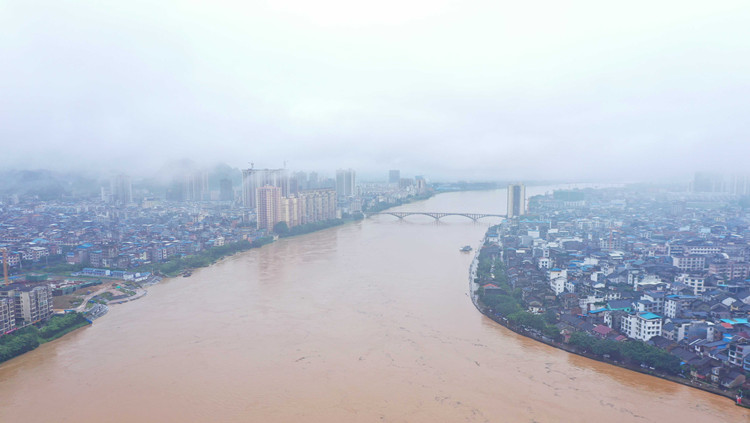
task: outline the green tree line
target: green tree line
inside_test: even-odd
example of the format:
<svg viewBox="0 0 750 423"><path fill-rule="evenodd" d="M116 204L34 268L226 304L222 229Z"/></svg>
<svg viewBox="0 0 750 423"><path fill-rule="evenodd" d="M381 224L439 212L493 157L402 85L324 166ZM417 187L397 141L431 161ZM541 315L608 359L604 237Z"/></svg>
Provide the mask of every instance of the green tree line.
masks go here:
<svg viewBox="0 0 750 423"><path fill-rule="evenodd" d="M32 326L17 331L0 337L0 362L3 362L24 353L32 350L39 346L40 342L37 333L38 332L37 328Z"/></svg>
<svg viewBox="0 0 750 423"><path fill-rule="evenodd" d="M57 338L75 329L89 324L83 314L79 313L68 313L66 314L53 316L42 328L38 330L38 336L44 341L49 341Z"/></svg>
<svg viewBox="0 0 750 423"><path fill-rule="evenodd" d="M525 311L517 299L508 295L482 295L482 302L493 310L497 314L506 318L513 324L536 330L548 337L554 339L558 339L560 334L559 329L554 325L556 318L553 313L551 314L539 315Z"/></svg>
<svg viewBox="0 0 750 423"><path fill-rule="evenodd" d="M569 343L584 352L588 352L599 356L603 356L607 355L611 358L617 360L623 360L637 365L644 364L657 370L672 374L678 374L681 369L679 358L662 349L652 346L640 341L632 340L620 342L608 339L603 339L592 336L582 332L575 332L571 335Z"/></svg>
<svg viewBox="0 0 750 423"><path fill-rule="evenodd" d="M164 263L157 264L154 270L162 274L171 275L175 275L186 269L194 268L205 267L226 256L253 248L257 248L273 241L272 237L265 237L254 240L252 243L246 240L209 248L193 255L188 255L181 257L175 257Z"/></svg>
<svg viewBox="0 0 750 423"><path fill-rule="evenodd" d="M69 313L64 315L57 315L52 317L40 328L33 326L29 326L6 335L0 336L0 362L6 361L12 358L34 349L42 343L50 341L78 328L89 324L82 313Z"/></svg>
<svg viewBox="0 0 750 423"><path fill-rule="evenodd" d="M342 219L330 219L325 221L314 222L296 226L289 228L286 222L279 222L273 227L273 231L281 237L287 237L309 233L341 225L346 222Z"/></svg>

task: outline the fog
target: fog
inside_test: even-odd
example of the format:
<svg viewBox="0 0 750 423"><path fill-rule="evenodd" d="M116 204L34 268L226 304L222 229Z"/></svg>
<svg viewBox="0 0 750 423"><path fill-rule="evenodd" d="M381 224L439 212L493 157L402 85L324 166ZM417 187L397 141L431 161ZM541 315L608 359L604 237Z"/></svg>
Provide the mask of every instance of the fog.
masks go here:
<svg viewBox="0 0 750 423"><path fill-rule="evenodd" d="M3 169L31 168L116 170L133 173L156 169L171 160L187 159L206 164L221 162L234 166L288 167L303 170L351 167L366 175L394 168L438 178L475 179L621 179L688 178L695 171L743 172L748 155L748 118L750 108L750 3L744 1L574 2L350 1L136 1L120 2L0 1L0 143Z"/></svg>

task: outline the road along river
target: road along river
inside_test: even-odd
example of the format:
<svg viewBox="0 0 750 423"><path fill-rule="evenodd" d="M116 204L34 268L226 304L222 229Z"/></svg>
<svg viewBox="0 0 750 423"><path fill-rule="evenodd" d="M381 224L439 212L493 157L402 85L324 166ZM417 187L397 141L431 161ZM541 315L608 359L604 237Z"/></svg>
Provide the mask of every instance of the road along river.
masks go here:
<svg viewBox="0 0 750 423"><path fill-rule="evenodd" d="M108 315L85 328L0 366L0 422L434 422L558 422L562 421L655 422L750 422L750 413L733 405L731 400L573 355L516 335L479 314L468 297L467 273L473 255L458 252L462 245L477 245L491 221L476 224L462 217L450 217L437 224L429 217L413 216L402 221L390 216L379 216L357 223L285 240L226 259L212 267L195 271L192 277L168 280L150 288L147 296L135 302L113 307ZM498 213L505 209L505 190L443 194L399 210Z"/></svg>

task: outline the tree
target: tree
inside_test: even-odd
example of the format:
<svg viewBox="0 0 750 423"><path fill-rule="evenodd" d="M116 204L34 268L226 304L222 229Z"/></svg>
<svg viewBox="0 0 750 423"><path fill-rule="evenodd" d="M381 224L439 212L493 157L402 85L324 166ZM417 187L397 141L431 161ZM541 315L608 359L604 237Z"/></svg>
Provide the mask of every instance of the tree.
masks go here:
<svg viewBox="0 0 750 423"><path fill-rule="evenodd" d="M483 300L487 306L493 309L498 313L503 316L508 316L522 310L517 301L512 297L505 295L498 295L496 296L486 296Z"/></svg>
<svg viewBox="0 0 750 423"><path fill-rule="evenodd" d="M541 331L546 328L544 327L546 326L542 317L525 311L518 311L514 313L509 315L508 318L510 321L523 326Z"/></svg>
<svg viewBox="0 0 750 423"><path fill-rule="evenodd" d="M543 315L544 320L549 324L553 325L558 322L559 319L557 314L555 310L551 309L547 309Z"/></svg>
<svg viewBox="0 0 750 423"><path fill-rule="evenodd" d="M288 233L289 232L289 228L286 222L282 221L277 223L273 226L273 232L280 235L284 235Z"/></svg>
<svg viewBox="0 0 750 423"><path fill-rule="evenodd" d="M615 355L619 355L619 346L617 341L605 339L598 339L593 343L591 350L592 353L602 356L607 355L611 356Z"/></svg>
<svg viewBox="0 0 750 423"><path fill-rule="evenodd" d="M584 351L590 351L593 347L594 341L595 343L595 338L592 337L583 332L576 331L571 334L569 341L570 344L575 346Z"/></svg>
<svg viewBox="0 0 750 423"><path fill-rule="evenodd" d="M542 332L544 335L554 340L559 340L560 336L560 331L556 326L552 325L546 325Z"/></svg>

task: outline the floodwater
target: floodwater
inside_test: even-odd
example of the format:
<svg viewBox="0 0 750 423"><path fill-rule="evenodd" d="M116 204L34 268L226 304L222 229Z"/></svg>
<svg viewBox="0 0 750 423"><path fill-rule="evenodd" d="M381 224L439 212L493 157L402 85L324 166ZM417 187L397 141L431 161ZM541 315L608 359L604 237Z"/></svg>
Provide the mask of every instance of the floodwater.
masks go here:
<svg viewBox="0 0 750 423"><path fill-rule="evenodd" d="M195 271L192 277L168 280L149 289L149 295L137 301L112 307L109 314L87 327L0 366L0 422L569 422L592 421L625 422L750 422L750 414L730 400L662 380L575 356L514 334L481 315L468 298L468 269L473 255L458 252L461 245L477 245L490 222L474 223L462 217L449 217L437 225L430 217L413 216L402 221L390 216L378 216L359 222L279 242L226 259L211 267ZM403 206L400 210L503 213L505 190L442 194L427 201Z"/></svg>

